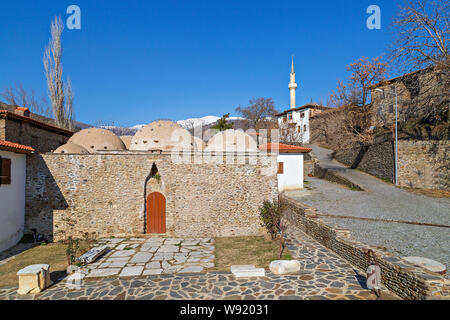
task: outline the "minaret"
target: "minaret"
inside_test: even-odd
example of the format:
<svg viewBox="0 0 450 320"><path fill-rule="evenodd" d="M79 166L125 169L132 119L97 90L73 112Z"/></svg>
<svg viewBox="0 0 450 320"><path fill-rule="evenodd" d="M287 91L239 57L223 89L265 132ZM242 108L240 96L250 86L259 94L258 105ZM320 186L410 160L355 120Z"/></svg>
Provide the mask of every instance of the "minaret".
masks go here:
<svg viewBox="0 0 450 320"><path fill-rule="evenodd" d="M291 109L295 109L296 107L296 91L297 85L295 82L295 74L293 57L292 56L292 61L290 77L289 89L290 91L290 107Z"/></svg>

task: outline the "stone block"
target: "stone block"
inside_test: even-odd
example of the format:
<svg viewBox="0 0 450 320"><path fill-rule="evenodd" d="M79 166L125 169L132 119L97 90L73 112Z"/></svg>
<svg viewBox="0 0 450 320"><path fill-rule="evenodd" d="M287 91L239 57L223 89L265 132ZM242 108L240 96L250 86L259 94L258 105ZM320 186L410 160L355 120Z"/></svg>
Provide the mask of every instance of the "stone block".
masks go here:
<svg viewBox="0 0 450 320"><path fill-rule="evenodd" d="M249 277L263 277L265 276L265 272L264 268L257 268L256 269L254 265L241 265L237 266L231 266L231 271L236 278Z"/></svg>
<svg viewBox="0 0 450 320"><path fill-rule="evenodd" d="M298 272L299 271L301 266L299 262L295 260L275 260L270 263L269 267L272 273L279 275Z"/></svg>
<svg viewBox="0 0 450 320"><path fill-rule="evenodd" d="M408 262L413 265L421 267L431 272L438 273L444 275L446 272L446 266L438 262L431 259L420 257L404 257L403 260Z"/></svg>
<svg viewBox="0 0 450 320"><path fill-rule="evenodd" d="M50 266L46 264L34 264L26 267L18 271L17 274L19 277L19 286L18 293L19 295L32 294L39 293L48 287L53 283L50 279Z"/></svg>
<svg viewBox="0 0 450 320"><path fill-rule="evenodd" d="M81 256L77 258L77 262L78 261L81 263L85 263L85 264L94 262L96 259L110 251L110 249L106 246L102 246L94 248L93 248Z"/></svg>

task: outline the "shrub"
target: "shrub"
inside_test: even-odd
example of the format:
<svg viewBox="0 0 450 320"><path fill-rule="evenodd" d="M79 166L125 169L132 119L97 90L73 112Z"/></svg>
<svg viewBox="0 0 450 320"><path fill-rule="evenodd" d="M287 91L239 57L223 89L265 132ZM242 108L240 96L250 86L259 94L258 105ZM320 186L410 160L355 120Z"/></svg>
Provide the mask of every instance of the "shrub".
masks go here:
<svg viewBox="0 0 450 320"><path fill-rule="evenodd" d="M260 216L263 222L263 225L267 230L271 236L272 240L274 240L279 232L280 222L282 214L281 205L277 202L264 201L263 205L260 209Z"/></svg>

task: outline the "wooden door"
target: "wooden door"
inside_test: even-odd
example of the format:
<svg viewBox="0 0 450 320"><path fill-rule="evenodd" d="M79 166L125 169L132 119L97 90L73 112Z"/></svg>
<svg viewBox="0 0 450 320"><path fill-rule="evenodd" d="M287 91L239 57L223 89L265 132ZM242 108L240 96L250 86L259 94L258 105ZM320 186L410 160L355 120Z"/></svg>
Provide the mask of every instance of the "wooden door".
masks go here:
<svg viewBox="0 0 450 320"><path fill-rule="evenodd" d="M166 232L166 216L165 218L166 201L164 195L158 192L154 192L147 196L147 233L156 233L160 234Z"/></svg>

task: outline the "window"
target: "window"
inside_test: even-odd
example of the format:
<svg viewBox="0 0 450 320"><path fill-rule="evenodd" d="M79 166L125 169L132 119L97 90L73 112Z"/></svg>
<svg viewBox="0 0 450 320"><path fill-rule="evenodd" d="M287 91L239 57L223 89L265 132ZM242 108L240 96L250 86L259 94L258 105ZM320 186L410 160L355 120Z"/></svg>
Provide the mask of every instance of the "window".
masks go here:
<svg viewBox="0 0 450 320"><path fill-rule="evenodd" d="M306 132L307 130L307 125L304 125L304 127L303 131Z"/></svg>
<svg viewBox="0 0 450 320"><path fill-rule="evenodd" d="M282 162L278 162L278 170L277 174L283 174L284 172L284 163Z"/></svg>
<svg viewBox="0 0 450 320"><path fill-rule="evenodd" d="M288 116L287 114L288 120L292 120L292 114L288 114Z"/></svg>
<svg viewBox="0 0 450 320"><path fill-rule="evenodd" d="M303 111L300 116L302 118L306 117L305 116L305 113Z"/></svg>
<svg viewBox="0 0 450 320"><path fill-rule="evenodd" d="M11 184L11 159L8 159L0 157L0 185L7 184Z"/></svg>

